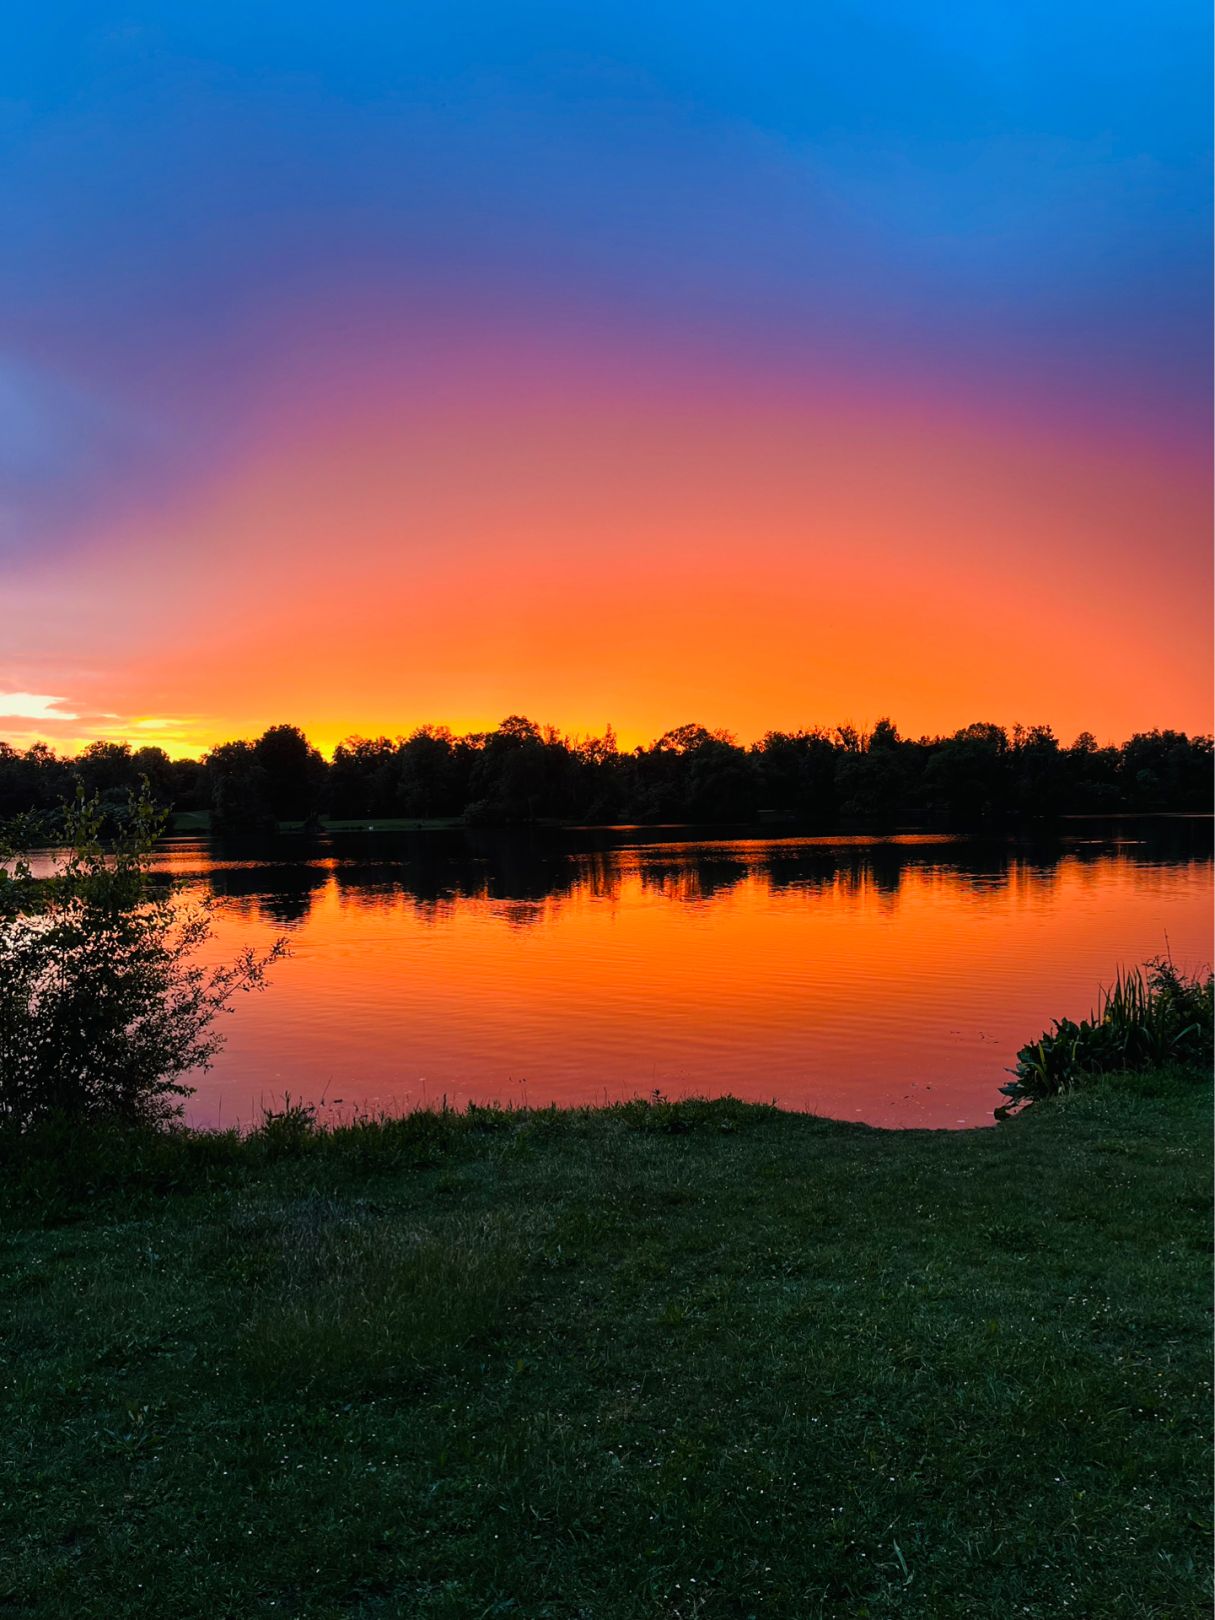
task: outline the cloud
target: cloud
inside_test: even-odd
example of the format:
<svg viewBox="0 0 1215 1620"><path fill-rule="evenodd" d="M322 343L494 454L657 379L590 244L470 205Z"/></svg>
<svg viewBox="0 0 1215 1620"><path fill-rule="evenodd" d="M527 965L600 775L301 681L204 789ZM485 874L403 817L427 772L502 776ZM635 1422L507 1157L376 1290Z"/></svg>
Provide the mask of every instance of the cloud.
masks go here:
<svg viewBox="0 0 1215 1620"><path fill-rule="evenodd" d="M37 743L51 744L69 758L95 740L126 741L134 747L161 746L174 755L197 755L214 741L213 728L205 725L203 717L136 714L97 709L77 701L72 708L64 707L70 700L52 695L0 690L0 737L11 746L21 748Z"/></svg>
<svg viewBox="0 0 1215 1620"><path fill-rule="evenodd" d="M66 700L56 696L23 692L0 692L0 720L12 719L64 721L78 720L78 715L61 707Z"/></svg>

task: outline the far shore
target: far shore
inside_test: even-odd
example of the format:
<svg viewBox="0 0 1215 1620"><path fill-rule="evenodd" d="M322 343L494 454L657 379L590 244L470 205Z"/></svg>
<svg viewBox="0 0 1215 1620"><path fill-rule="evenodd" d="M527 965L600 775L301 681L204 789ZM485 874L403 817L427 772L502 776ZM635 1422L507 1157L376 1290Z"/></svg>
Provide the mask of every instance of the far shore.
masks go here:
<svg viewBox="0 0 1215 1620"><path fill-rule="evenodd" d="M524 822L472 823L461 816L420 818L383 817L337 818L322 816L311 821L282 820L264 835L322 835L341 832L384 833L431 831L521 831L532 830L606 832L631 831L641 832L680 831L708 838L744 828L748 836L795 835L824 838L866 836L882 837L935 836L947 838L1020 836L1026 833L1049 836L1053 829L1072 825L1178 821L1215 822L1215 812L1182 810L1174 811L1117 811L1102 813L1068 813L1037 821L1017 821L964 828L925 824L892 827L858 823L829 828L791 818L772 815L739 824L713 822L589 822L542 818ZM216 832L210 811L174 811L169 818L168 833L175 836ZM227 834L247 839L257 834Z"/></svg>

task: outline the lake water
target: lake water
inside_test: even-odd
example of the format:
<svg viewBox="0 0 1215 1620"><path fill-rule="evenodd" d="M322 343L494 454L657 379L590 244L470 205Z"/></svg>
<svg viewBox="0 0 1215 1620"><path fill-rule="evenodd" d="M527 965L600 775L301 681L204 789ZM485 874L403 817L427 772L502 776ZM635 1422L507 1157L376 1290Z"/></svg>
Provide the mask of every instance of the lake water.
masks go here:
<svg viewBox="0 0 1215 1620"><path fill-rule="evenodd" d="M282 840L267 853L226 851L203 839L166 843L159 863L216 900L216 953L286 935L292 950L264 994L244 997L224 1024L228 1043L212 1070L200 1077L188 1113L197 1124L248 1123L285 1096L321 1104L328 1116L446 1102L577 1104L651 1093L733 1095L880 1125L950 1127L989 1123L1014 1052L1058 1015L1084 1015L1114 970L1170 948L1177 962L1193 969L1210 959L1211 822L1173 818L1120 824L1076 823L1048 846L927 836L833 839L689 836L669 829L335 836L312 843Z"/></svg>

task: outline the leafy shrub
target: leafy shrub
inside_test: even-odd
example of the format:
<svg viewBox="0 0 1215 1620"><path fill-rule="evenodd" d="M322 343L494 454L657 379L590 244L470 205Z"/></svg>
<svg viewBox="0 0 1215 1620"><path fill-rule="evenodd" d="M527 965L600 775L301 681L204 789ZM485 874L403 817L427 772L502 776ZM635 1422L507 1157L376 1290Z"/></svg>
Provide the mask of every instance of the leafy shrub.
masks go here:
<svg viewBox="0 0 1215 1620"><path fill-rule="evenodd" d="M9 826L0 845L0 1071L0 1125L23 1130L46 1118L157 1122L176 1115L189 1088L180 1081L191 1069L205 1068L223 1042L212 1025L238 993L261 987L268 964L284 951L281 943L262 956L246 948L231 964L204 969L195 958L211 934L208 904L185 907L169 885L152 883L147 865L165 819L145 792L131 804L108 848L101 842L107 814L98 800L79 795L62 817L62 850L35 865L29 851L40 829L31 821Z"/></svg>
<svg viewBox="0 0 1215 1620"><path fill-rule="evenodd" d="M1212 1060L1214 987L1211 975L1190 977L1180 972L1168 958L1155 958L1141 968L1119 973L1112 987L1102 990L1097 1010L1084 1020L1055 1019L1050 1030L1018 1052L1013 1081L1001 1088L1011 1106L1058 1094L1099 1074L1148 1068L1167 1062L1209 1066Z"/></svg>

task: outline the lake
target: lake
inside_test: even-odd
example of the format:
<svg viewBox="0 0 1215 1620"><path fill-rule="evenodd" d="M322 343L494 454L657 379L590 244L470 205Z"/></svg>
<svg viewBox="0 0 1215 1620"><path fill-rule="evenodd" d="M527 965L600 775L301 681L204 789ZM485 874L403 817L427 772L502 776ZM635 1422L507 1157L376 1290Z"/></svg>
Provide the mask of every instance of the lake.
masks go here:
<svg viewBox="0 0 1215 1620"><path fill-rule="evenodd" d="M157 863L215 901L215 954L286 935L292 949L265 993L244 997L224 1024L228 1044L188 1104L196 1124L248 1124L286 1096L320 1105L324 1118L442 1103L580 1104L650 1093L732 1095L884 1126L957 1127L988 1124L1015 1051L1059 1015L1083 1016L1117 967L1165 951L1189 969L1210 959L1211 823L1207 818L1148 818L1115 824L1075 821L1047 844L926 835L832 838L725 836L666 829L334 835L240 851L197 837L166 841Z"/></svg>

